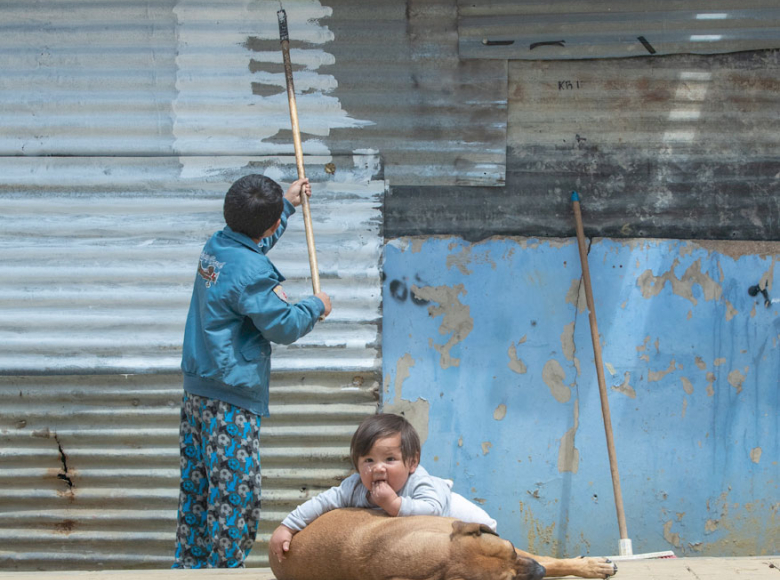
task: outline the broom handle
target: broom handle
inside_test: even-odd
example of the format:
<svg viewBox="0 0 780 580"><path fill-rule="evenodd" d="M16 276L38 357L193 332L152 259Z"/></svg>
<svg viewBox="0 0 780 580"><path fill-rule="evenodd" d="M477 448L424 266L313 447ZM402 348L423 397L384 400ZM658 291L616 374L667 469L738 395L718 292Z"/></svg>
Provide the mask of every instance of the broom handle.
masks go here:
<svg viewBox="0 0 780 580"><path fill-rule="evenodd" d="M595 362L603 418L616 507L620 538L628 539L627 529L614 442L611 419L603 368L601 349L588 263L585 237L580 207L579 196L576 191L571 193L575 220L578 245L585 290Z"/></svg>
<svg viewBox="0 0 780 580"><path fill-rule="evenodd" d="M300 133L289 49L289 38L286 13L284 9L280 9L277 13L279 23L279 27L289 106L295 155L298 175L299 180L305 178L305 173ZM311 214L308 196L301 190L301 202L312 282L313 294L320 293L320 283Z"/></svg>

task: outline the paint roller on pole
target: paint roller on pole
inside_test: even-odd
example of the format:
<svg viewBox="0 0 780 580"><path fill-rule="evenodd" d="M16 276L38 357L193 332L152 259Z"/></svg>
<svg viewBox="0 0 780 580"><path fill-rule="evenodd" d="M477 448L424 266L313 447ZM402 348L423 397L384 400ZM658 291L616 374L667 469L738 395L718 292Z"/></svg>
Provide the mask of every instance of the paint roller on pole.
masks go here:
<svg viewBox="0 0 780 580"><path fill-rule="evenodd" d="M289 37L286 12L281 8L277 13L281 45L282 50L293 139L297 170L299 179L306 178L305 173L297 110L289 48ZM301 201L312 281L313 294L317 294L320 290L320 282L309 201L307 195L301 191Z"/></svg>

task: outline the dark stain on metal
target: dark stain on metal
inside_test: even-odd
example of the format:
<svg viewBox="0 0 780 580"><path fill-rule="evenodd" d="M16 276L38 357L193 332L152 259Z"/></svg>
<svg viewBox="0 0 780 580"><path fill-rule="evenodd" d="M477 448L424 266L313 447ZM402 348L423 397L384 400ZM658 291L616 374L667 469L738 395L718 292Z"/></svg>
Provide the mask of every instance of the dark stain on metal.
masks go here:
<svg viewBox="0 0 780 580"><path fill-rule="evenodd" d="M251 58L249 64L249 70L253 73L260 72L279 73L278 66L273 63L269 63L260 61ZM301 71L306 69L306 66L302 64L292 64L293 71ZM283 93L283 87L277 86L277 89L281 89Z"/></svg>
<svg viewBox="0 0 780 580"><path fill-rule="evenodd" d="M533 50L538 47L543 46L554 46L565 47L565 40L560 40L558 41L546 41L531 43L529 46L529 50Z"/></svg>
<svg viewBox="0 0 780 580"><path fill-rule="evenodd" d="M247 39L241 46L246 49L253 52L273 52L279 50L279 39L263 39L253 36L249 36ZM310 44L300 40L290 40L290 47L299 48L311 46Z"/></svg>
<svg viewBox="0 0 780 580"><path fill-rule="evenodd" d="M262 97L273 96L273 95L282 94L283 92L280 87L263 83L256 82L252 82L251 85L252 94Z"/></svg>
<svg viewBox="0 0 780 580"><path fill-rule="evenodd" d="M486 38L482 38L482 44L486 46L509 46L514 44L515 40L490 40Z"/></svg>
<svg viewBox="0 0 780 580"><path fill-rule="evenodd" d="M748 290L748 294L752 297L757 296L760 292L764 298L764 304L766 308L770 307L772 302L769 297L766 287L761 288L760 284L755 284L757 285L750 286Z"/></svg>
<svg viewBox="0 0 780 580"><path fill-rule="evenodd" d="M43 428L45 429L34 430L31 435L34 437L41 438L49 438L51 437L51 433L49 429L47 428Z"/></svg>
<svg viewBox="0 0 780 580"><path fill-rule="evenodd" d="M25 427L26 427L27 423L26 420L25 420L21 419L23 420L18 420L15 424L16 429L21 429Z"/></svg>
<svg viewBox="0 0 780 580"><path fill-rule="evenodd" d="M408 285L405 280L396 279L391 281L389 285L390 294L397 302L403 302L410 298L412 303L417 306L428 306L429 300L418 298L414 292L409 292ZM420 280L419 276L416 276L416 280L422 283L419 285L427 285Z"/></svg>
<svg viewBox="0 0 780 580"><path fill-rule="evenodd" d="M77 525L77 521L70 519L66 519L53 525L55 533L61 534L68 535L73 532Z"/></svg>
<svg viewBox="0 0 780 580"><path fill-rule="evenodd" d="M656 54L656 50L654 48L647 40L644 36L639 36L638 39L649 53L652 54Z"/></svg>
<svg viewBox="0 0 780 580"><path fill-rule="evenodd" d="M541 147L508 152L506 187L426 186L397 186L385 197L384 234L386 238L439 235L461 237L471 242L498 235L541 237L571 237L573 233L565 191L574 183L594 201L588 210L592 217L586 228L586 236L622 238L651 237L680 239L765 241L780 239L780 201L772 186L773 176L780 172L780 161L768 158L743 160L736 169L719 162L694 157L666 160L623 146L621 156L592 144L593 134L587 140L563 145L554 151ZM663 189L649 187L648 176L673 175L665 180ZM698 176L710 172L716 176L710 183L701 183ZM730 175L743 177L731 180Z"/></svg>
<svg viewBox="0 0 780 580"><path fill-rule="evenodd" d="M408 296L408 289L406 284L402 281L397 279L391 281L389 287L391 296L400 303L406 300Z"/></svg>
<svg viewBox="0 0 780 580"><path fill-rule="evenodd" d="M55 432L54 438L57 443L61 461L62 463L62 468L57 477L62 480L66 483L70 492L71 492L75 486L70 476L67 463L67 456L58 437Z"/></svg>

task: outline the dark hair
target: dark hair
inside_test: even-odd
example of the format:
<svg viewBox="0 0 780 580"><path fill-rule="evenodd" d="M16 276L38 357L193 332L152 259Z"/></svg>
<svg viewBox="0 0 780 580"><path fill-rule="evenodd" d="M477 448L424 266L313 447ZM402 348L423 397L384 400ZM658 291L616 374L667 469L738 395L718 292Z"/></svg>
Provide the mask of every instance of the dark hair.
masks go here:
<svg viewBox="0 0 780 580"><path fill-rule="evenodd" d="M225 222L232 230L242 233L254 239L259 239L280 217L284 208L282 187L272 179L259 174L250 174L239 179L232 184L225 197L223 211Z"/></svg>
<svg viewBox="0 0 780 580"><path fill-rule="evenodd" d="M393 414L382 413L370 416L363 420L354 434L350 444L350 454L353 465L356 469L359 458L368 454L377 440L400 434L402 458L405 463L411 461L419 462L421 447L419 436L414 427L402 416Z"/></svg>

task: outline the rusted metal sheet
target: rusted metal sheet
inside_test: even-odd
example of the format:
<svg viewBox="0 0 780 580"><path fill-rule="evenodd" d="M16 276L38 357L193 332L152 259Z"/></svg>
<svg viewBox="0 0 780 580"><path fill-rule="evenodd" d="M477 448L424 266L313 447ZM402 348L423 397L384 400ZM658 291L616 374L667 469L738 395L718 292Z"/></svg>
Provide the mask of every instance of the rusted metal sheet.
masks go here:
<svg viewBox="0 0 780 580"><path fill-rule="evenodd" d="M181 390L179 367L182 334L199 252L206 239L224 224L221 213L225 191L234 179L249 172L265 173L286 185L296 173L293 157L154 157L148 158L0 157L0 244L6 256L6 282L0 301L0 476L0 560L4 567L23 570L164 567L172 562L178 482L178 419ZM294 346L276 348L272 373L271 418L262 422L263 519L251 565L264 565L268 534L289 510L318 490L335 484L349 472L348 442L359 420L375 411L380 370L379 329L380 308L381 206L386 186L378 159L373 156L307 158L307 171L313 184L312 212L323 290L332 295L333 314ZM284 287L292 300L311 293L306 245L301 216L295 214L272 259L288 279Z"/></svg>
<svg viewBox="0 0 780 580"><path fill-rule="evenodd" d="M244 0L211 6L198 0L132 1L65 3L49 0L35 4L5 3L0 10L5 29L0 42L0 60L4 73L0 79L0 155L154 156L167 155L197 156L293 154L277 20L278 3ZM289 22L291 50L304 153L308 155L331 154L382 153L390 183L494 185L504 182L506 151L506 62L461 62L457 52L456 1L418 2L338 0L324 4L302 0L284 2Z"/></svg>
<svg viewBox="0 0 780 580"><path fill-rule="evenodd" d="M569 236L573 234L569 200L572 189L581 192L586 234L619 238L637 236L686 239L780 240L780 165L776 153L780 144L780 96L780 51L764 51L712 56L689 55L633 59L547 62L511 61L510 66L507 188L394 188L386 207L386 235L454 234L476 241L492 235Z"/></svg>
<svg viewBox="0 0 780 580"><path fill-rule="evenodd" d="M573 0L541 3L506 0L493 0L478 2L459 0L458 34L460 57L467 59L549 60L609 58L692 53L709 54L780 48L780 7L775 0L713 0L705 4L691 0L678 0L649 3L636 0L618 2L603 0L584 2Z"/></svg>
<svg viewBox="0 0 780 580"><path fill-rule="evenodd" d="M4 570L84 570L170 567L173 557L179 477L178 434L181 380L179 375L137 375L0 376L0 554ZM271 417L262 421L263 508L257 542L248 562L252 566L267 565L267 541L273 529L294 506L326 487L334 485L348 473L348 443L358 421L375 410L377 376L370 372L339 373L293 372L272 375Z"/></svg>

